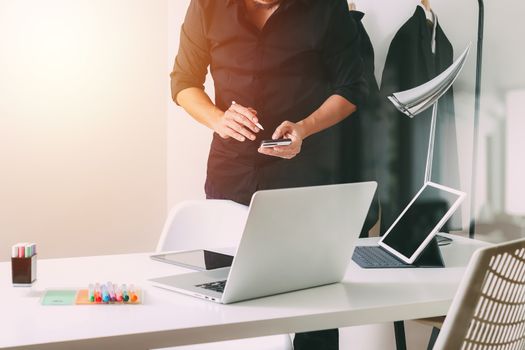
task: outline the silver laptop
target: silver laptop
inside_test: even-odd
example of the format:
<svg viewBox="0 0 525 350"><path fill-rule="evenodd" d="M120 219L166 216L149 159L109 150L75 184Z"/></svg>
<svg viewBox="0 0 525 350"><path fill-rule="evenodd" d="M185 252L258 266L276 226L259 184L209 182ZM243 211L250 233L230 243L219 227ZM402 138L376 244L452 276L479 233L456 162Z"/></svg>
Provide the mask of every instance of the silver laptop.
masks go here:
<svg viewBox="0 0 525 350"><path fill-rule="evenodd" d="M371 203L372 198L377 186L375 182L358 183L260 191L253 195L244 231L231 267L216 270L195 272L151 279L152 285L224 304L334 283L341 281L351 258L353 250Z"/></svg>

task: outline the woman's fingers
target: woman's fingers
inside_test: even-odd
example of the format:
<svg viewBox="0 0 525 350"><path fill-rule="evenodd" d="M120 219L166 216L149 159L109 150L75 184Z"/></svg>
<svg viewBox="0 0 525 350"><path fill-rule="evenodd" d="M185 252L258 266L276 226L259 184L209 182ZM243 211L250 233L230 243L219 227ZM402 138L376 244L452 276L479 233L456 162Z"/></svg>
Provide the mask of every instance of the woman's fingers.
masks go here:
<svg viewBox="0 0 525 350"><path fill-rule="evenodd" d="M266 155L273 156L286 159L290 159L294 157L299 153L297 152L293 152L282 150L282 148L288 147L290 146L275 146L277 147L269 148L259 148L259 153L265 154Z"/></svg>
<svg viewBox="0 0 525 350"><path fill-rule="evenodd" d="M236 139L237 141L244 142L246 138L244 138L246 137L235 130L227 126L224 126L221 135L221 137L225 139L230 138L230 137Z"/></svg>
<svg viewBox="0 0 525 350"><path fill-rule="evenodd" d="M237 104L233 104L224 114L220 120L216 129L221 137L225 139L231 137L243 143L246 139L253 140L257 139L255 133L259 133L259 129L252 120L255 118L257 122L257 118L255 117L256 111L250 108L247 108Z"/></svg>
<svg viewBox="0 0 525 350"><path fill-rule="evenodd" d="M288 121L285 121L279 125L274 132L272 136L272 139L278 139L283 137L284 135L293 133L293 129L295 125L295 124Z"/></svg>
<svg viewBox="0 0 525 350"><path fill-rule="evenodd" d="M236 122L243 125L252 131L256 133L260 131L259 130L255 124L253 123L245 116L236 112L232 112L234 119Z"/></svg>
<svg viewBox="0 0 525 350"><path fill-rule="evenodd" d="M241 124L234 118L233 118L226 121L226 126L233 130L244 137L251 140L255 140L255 135L253 134Z"/></svg>
<svg viewBox="0 0 525 350"><path fill-rule="evenodd" d="M248 108L236 103L235 103L230 106L230 110L232 110L244 116L255 126L256 125L254 124L258 122L257 113L253 108Z"/></svg>
<svg viewBox="0 0 525 350"><path fill-rule="evenodd" d="M287 159L291 159L300 153L302 145L302 137L300 136L299 127L296 123L286 121L277 127L272 136L273 139L279 139L284 137L292 140L291 144L287 146L278 146L270 148L259 148L259 153L265 154L270 156L274 156Z"/></svg>
<svg viewBox="0 0 525 350"><path fill-rule="evenodd" d="M260 153L268 155L273 156L289 159L290 159L296 156L300 151L301 147L300 143L294 143L296 144L292 143L291 145L285 146L278 146L267 148L260 147L259 150Z"/></svg>

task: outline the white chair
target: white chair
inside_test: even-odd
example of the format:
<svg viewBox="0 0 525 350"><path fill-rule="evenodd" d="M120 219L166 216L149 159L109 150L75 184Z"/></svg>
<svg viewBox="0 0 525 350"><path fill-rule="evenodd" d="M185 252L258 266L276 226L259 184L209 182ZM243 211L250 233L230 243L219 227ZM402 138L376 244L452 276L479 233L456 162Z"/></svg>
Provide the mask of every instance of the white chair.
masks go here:
<svg viewBox="0 0 525 350"><path fill-rule="evenodd" d="M472 258L437 339L434 349L445 350L463 349L468 350L498 350L525 349L525 239L515 241L481 249L475 252Z"/></svg>
<svg viewBox="0 0 525 350"><path fill-rule="evenodd" d="M195 200L182 202L171 210L166 221L157 246L157 252L179 250L225 248L238 246L248 214L248 207L228 200ZM281 335L253 338L176 347L172 350L243 350L247 349L264 350L292 350L290 335Z"/></svg>
<svg viewBox="0 0 525 350"><path fill-rule="evenodd" d="M170 212L166 221L157 246L157 252L175 250L183 250L212 248L236 247L240 240L248 214L248 207L228 200L193 200L183 202L173 208Z"/></svg>

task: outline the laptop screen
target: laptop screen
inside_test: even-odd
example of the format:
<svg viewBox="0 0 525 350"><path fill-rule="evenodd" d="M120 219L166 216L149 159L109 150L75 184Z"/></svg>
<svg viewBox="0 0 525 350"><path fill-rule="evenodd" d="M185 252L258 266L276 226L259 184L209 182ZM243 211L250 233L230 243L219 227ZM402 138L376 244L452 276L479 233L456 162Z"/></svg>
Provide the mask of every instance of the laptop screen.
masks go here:
<svg viewBox="0 0 525 350"><path fill-rule="evenodd" d="M455 210L461 197L461 193L456 193L427 184L415 199L398 219L388 230L382 242L407 258L411 257L424 242L433 231L441 229L448 230L446 226L446 221L441 227L437 227L445 216L450 217Z"/></svg>

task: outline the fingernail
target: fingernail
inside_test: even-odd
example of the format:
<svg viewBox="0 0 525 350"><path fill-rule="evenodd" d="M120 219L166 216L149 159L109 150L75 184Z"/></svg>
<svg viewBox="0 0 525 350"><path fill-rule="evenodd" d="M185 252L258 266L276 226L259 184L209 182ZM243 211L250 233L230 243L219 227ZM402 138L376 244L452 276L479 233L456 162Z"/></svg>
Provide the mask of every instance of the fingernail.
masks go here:
<svg viewBox="0 0 525 350"><path fill-rule="evenodd" d="M256 123L258 122L258 119L257 118L253 118L253 122Z"/></svg>
<svg viewBox="0 0 525 350"><path fill-rule="evenodd" d="M245 138L243 137L241 137L240 141L243 142L245 141Z"/></svg>
<svg viewBox="0 0 525 350"><path fill-rule="evenodd" d="M251 140L255 140L255 136L253 135L251 135L250 138Z"/></svg>
<svg viewBox="0 0 525 350"><path fill-rule="evenodd" d="M256 126L254 129L255 132L259 132L259 130Z"/></svg>

